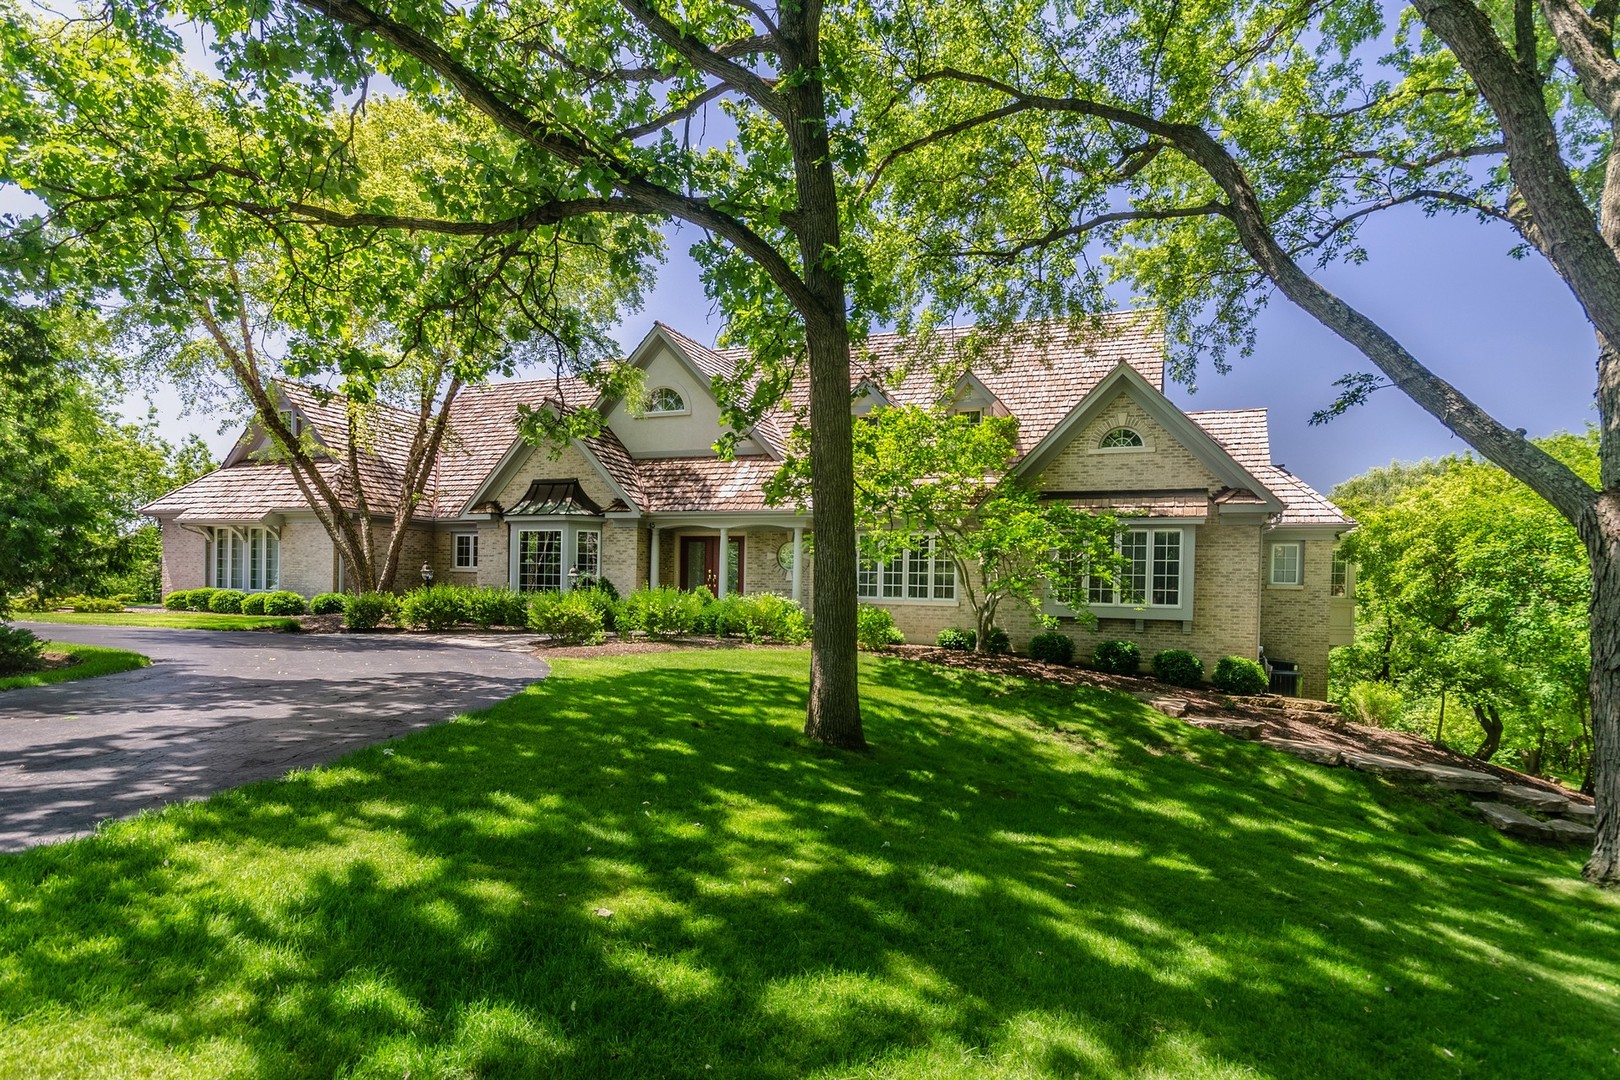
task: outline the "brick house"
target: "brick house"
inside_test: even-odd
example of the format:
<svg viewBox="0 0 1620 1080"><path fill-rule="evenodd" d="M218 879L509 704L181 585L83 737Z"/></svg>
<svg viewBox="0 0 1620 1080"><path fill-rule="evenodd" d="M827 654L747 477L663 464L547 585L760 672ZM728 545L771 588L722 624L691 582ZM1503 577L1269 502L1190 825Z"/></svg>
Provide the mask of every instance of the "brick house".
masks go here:
<svg viewBox="0 0 1620 1080"><path fill-rule="evenodd" d="M877 334L862 348L851 404L857 415L887 404L926 404L1019 419L1018 469L1053 497L1120 516L1132 571L1118 588L1096 585L1089 599L1098 624L1089 629L1056 606L1049 609L1085 656L1100 639L1134 639L1146 655L1169 646L1192 650L1209 666L1224 655L1259 656L1298 664L1300 693L1324 695L1328 651L1354 632L1351 569L1334 557L1337 538L1354 525L1332 503L1271 461L1265 409L1183 412L1165 397L1163 337L1140 316L1120 313L1084 329L1034 327L970 360L957 357L960 378L942 389L936 364L908 366L907 341ZM645 375L647 406L602 400L605 430L560 449L536 448L518 438L513 423L519 404L565 408L596 400L582 381L565 377L493 384L464 391L453 409L450 433L404 546L399 582L408 587L425 566L439 582L566 590L577 575L608 577L623 592L642 585L708 586L717 593L771 591L808 603L815 576L803 544L814 515L767 504L762 490L783 456L785 436L805 405L798 396L739 438L733 460L721 460L712 447L724 430L709 382L734 371L736 352L712 349L658 323L629 358ZM214 585L247 589L284 588L307 594L343 588L342 560L282 465L263 459L264 434L250 426L219 470L145 507L162 525L164 591ZM360 483L373 510L386 512L398 490L408 436L407 415L383 413L352 477L342 411L301 386L284 386L286 412L328 451L322 470L341 493ZM863 601L888 607L909 641L930 641L944 627L973 625L948 560L933 558L924 541L898 560L863 567L857 585ZM1018 647L1038 629L1027 613L1007 611L1003 622ZM965 332L944 332L937 340L947 360Z"/></svg>

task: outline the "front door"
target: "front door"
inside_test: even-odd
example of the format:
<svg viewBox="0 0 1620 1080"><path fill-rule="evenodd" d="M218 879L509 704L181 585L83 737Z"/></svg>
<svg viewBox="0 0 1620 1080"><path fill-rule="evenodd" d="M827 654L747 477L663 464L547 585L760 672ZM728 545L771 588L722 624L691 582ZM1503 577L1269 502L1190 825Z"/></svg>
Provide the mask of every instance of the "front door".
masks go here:
<svg viewBox="0 0 1620 1080"><path fill-rule="evenodd" d="M717 594L720 568L719 538L715 536L686 536L680 540L680 579L682 588L689 590L705 587ZM743 592L744 537L728 537L727 593L739 594Z"/></svg>

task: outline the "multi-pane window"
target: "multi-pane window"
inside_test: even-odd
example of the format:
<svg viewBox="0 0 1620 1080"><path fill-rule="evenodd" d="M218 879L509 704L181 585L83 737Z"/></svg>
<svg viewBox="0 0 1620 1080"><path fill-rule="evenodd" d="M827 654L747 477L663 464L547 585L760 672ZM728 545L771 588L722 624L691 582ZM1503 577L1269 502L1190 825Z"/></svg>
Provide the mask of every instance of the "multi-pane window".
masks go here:
<svg viewBox="0 0 1620 1080"><path fill-rule="evenodd" d="M1107 432L1100 440L1098 446L1102 449L1115 449L1140 448L1144 446L1144 442L1139 432L1127 427L1118 427Z"/></svg>
<svg viewBox="0 0 1620 1080"><path fill-rule="evenodd" d="M235 528L214 528L212 535L212 587L252 591L275 590L279 584L279 538L271 530L261 527Z"/></svg>
<svg viewBox="0 0 1620 1080"><path fill-rule="evenodd" d="M579 530L576 534L576 547L574 567L578 578L596 579L600 572L600 541L601 535L598 530Z"/></svg>
<svg viewBox="0 0 1620 1080"><path fill-rule="evenodd" d="M454 557L453 564L455 569L475 569L478 565L478 533L455 533L453 538L454 548Z"/></svg>
<svg viewBox="0 0 1620 1080"><path fill-rule="evenodd" d="M910 547L885 562L867 559L860 560L857 575L857 591L860 598L879 600L952 600L956 598L956 568L953 560L940 549L933 538L920 538L914 547Z"/></svg>
<svg viewBox="0 0 1620 1080"><path fill-rule="evenodd" d="M1269 582L1273 585L1299 585L1303 584L1302 573L1302 544L1298 542L1274 543L1271 548Z"/></svg>
<svg viewBox="0 0 1620 1080"><path fill-rule="evenodd" d="M1094 605L1114 605L1178 607L1182 604L1183 536L1181 529L1136 528L1123 530L1115 543L1123 561L1112 582L1099 578L1089 578L1087 592L1089 602Z"/></svg>
<svg viewBox="0 0 1620 1080"><path fill-rule="evenodd" d="M1330 575L1330 596L1337 597L1348 597L1348 566L1347 561L1340 553L1335 553L1332 560Z"/></svg>
<svg viewBox="0 0 1620 1080"><path fill-rule="evenodd" d="M688 410L681 394L673 388L667 387L661 387L652 391L649 396L647 412L655 414L660 413L683 413Z"/></svg>
<svg viewBox="0 0 1620 1080"><path fill-rule="evenodd" d="M563 579L562 560L563 548L562 531L557 529L523 530L518 532L518 587L520 591L555 591L561 589Z"/></svg>

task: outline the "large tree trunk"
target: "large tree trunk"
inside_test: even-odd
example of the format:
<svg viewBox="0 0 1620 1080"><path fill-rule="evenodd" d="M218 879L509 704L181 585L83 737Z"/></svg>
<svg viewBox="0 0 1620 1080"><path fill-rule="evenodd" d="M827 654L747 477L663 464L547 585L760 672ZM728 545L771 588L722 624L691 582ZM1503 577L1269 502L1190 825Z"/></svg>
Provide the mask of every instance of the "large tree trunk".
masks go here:
<svg viewBox="0 0 1620 1080"><path fill-rule="evenodd" d="M1597 810L1595 847L1582 875L1591 882L1612 887L1620 886L1620 493L1605 492L1582 531L1591 562L1593 582L1589 613L1591 653L1590 687L1592 718L1592 749L1589 772Z"/></svg>
<svg viewBox="0 0 1620 1080"><path fill-rule="evenodd" d="M1499 749L1503 733L1503 727L1498 708L1493 705L1482 705L1477 703L1473 705L1474 715L1484 734L1484 740L1474 755L1479 761L1489 761Z"/></svg>
<svg viewBox="0 0 1620 1080"><path fill-rule="evenodd" d="M827 131L825 94L819 71L819 2L783 8L781 30L789 66L804 76L782 91L789 108L784 127L793 150L798 205L795 220L805 280L816 309L803 312L810 367L811 473L816 538L816 565L810 691L804 731L808 737L841 748L865 747L859 704L856 628L857 605L857 550L855 525L849 337L846 313L846 288L837 260L841 247L838 200Z"/></svg>

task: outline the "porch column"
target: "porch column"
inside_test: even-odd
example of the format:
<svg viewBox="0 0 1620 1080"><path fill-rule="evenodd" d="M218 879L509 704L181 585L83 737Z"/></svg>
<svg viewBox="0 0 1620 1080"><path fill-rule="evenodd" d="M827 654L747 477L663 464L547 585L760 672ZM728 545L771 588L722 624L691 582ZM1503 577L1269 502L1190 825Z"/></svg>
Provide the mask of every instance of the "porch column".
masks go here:
<svg viewBox="0 0 1620 1080"><path fill-rule="evenodd" d="M655 525L650 527L650 550L649 587L654 589L659 588L660 564L660 554L659 545L661 529Z"/></svg>
<svg viewBox="0 0 1620 1080"><path fill-rule="evenodd" d="M729 560L729 528L722 525L719 529L719 552L717 578L717 597L724 598L727 594L727 584Z"/></svg>
<svg viewBox="0 0 1620 1080"><path fill-rule="evenodd" d="M793 533L792 564L791 571L791 599L795 602L802 603L802 578L803 526L794 526Z"/></svg>

